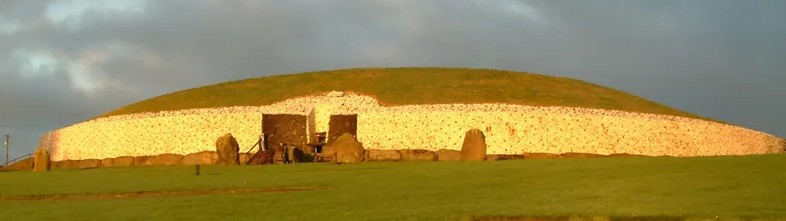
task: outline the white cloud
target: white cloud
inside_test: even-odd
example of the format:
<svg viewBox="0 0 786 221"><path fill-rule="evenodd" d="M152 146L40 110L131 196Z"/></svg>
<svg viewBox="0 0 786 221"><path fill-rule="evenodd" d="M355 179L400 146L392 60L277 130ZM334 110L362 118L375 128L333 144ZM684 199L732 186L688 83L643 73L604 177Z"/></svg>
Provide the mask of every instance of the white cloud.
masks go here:
<svg viewBox="0 0 786 221"><path fill-rule="evenodd" d="M45 17L51 22L56 25L64 25L73 29L78 29L84 24L95 19L107 19L105 18L120 19L142 15L146 12L148 5L148 0L53 0L46 8L44 12Z"/></svg>
<svg viewBox="0 0 786 221"><path fill-rule="evenodd" d="M56 73L61 65L59 60L55 56L48 52L38 52L16 51L15 54L16 57L21 60L22 68L22 72L21 70L22 77L28 78L43 77L50 76Z"/></svg>
<svg viewBox="0 0 786 221"><path fill-rule="evenodd" d="M94 93L103 88L105 84L102 80L105 75L99 65L106 60L101 58L102 55L98 55L89 53L73 59L64 54L46 50L34 51L29 51L19 50L14 53L22 65L21 70L22 77L26 79L32 79L46 77L51 77L57 74L66 74L72 87L86 93Z"/></svg>

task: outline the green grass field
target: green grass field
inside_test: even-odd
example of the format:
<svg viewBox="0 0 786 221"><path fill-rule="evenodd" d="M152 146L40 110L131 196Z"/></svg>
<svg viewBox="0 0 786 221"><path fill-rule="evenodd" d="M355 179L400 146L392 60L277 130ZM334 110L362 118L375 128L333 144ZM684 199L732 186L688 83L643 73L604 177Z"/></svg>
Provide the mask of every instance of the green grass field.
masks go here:
<svg viewBox="0 0 786 221"><path fill-rule="evenodd" d="M662 216L735 220L741 217L786 219L786 155L762 155L757 156L689 158L650 158L540 159L482 162L401 162L346 164L307 164L229 167L203 166L200 176L194 176L194 166L84 169L80 170L55 170L47 173L17 172L0 172L0 217L4 220L459 220L474 216L619 216ZM147 191L167 191L265 187L327 187L314 191L172 196L153 196L134 198L94 199L12 200L15 195L66 195L96 193L123 193Z"/></svg>
<svg viewBox="0 0 786 221"><path fill-rule="evenodd" d="M539 106L559 106L582 107L662 114L707 119L693 114L684 112L620 91L574 79L527 73L482 69L438 68L376 68L374 69L352 69L272 76L223 83L180 91L131 104L106 113L98 117L135 113L201 108L236 106L260 106L295 97L333 91L352 91L376 97L385 105L461 103L506 103Z"/></svg>

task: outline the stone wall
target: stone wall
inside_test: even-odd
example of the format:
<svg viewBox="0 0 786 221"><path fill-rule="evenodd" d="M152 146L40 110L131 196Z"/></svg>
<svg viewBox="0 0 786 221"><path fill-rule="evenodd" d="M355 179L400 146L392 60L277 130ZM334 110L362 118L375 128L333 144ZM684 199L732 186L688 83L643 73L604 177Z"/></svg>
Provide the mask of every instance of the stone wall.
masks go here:
<svg viewBox="0 0 786 221"><path fill-rule="evenodd" d="M231 133L237 138L243 153L256 142L260 132L262 114L289 114L310 115L308 129L310 133L323 130L328 124L329 114L357 114L357 138L366 148L382 150L401 149L422 149L435 151L439 149L460 149L464 133L471 128L479 128L486 133L489 154L521 154L527 152L552 153L578 152L600 154L623 153L656 156L664 155L684 156L731 155L775 153L783 150L781 139L761 132L735 126L681 117L579 108L555 107L538 107L504 104L469 104L381 106L371 97L332 91L324 95L296 98L261 107L238 107L211 109L200 109L115 116L92 120L57 130L46 136L53 160L101 159L122 156L140 156L170 153L183 155L203 151L213 151L215 139L225 133Z"/></svg>

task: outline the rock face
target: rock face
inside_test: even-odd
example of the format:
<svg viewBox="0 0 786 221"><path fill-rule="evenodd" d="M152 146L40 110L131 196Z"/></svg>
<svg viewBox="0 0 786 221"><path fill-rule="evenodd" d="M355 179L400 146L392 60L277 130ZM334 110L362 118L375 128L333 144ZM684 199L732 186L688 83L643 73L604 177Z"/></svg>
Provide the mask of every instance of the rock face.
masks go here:
<svg viewBox="0 0 786 221"><path fill-rule="evenodd" d="M409 161L434 161L437 159L435 153L431 151L420 149L408 149L404 150L400 150L401 154L402 160Z"/></svg>
<svg viewBox="0 0 786 221"><path fill-rule="evenodd" d="M366 150L366 155L365 160L370 161L398 161L402 159L401 153L397 150Z"/></svg>
<svg viewBox="0 0 786 221"><path fill-rule="evenodd" d="M487 146L485 141L485 137L482 131L478 129L471 129L466 132L464 140L461 151L461 159L467 161L482 161L486 159L486 154Z"/></svg>
<svg viewBox="0 0 786 221"><path fill-rule="evenodd" d="M184 157L184 156L176 154L163 154L155 156L150 160L150 161L152 165L179 165Z"/></svg>
<svg viewBox="0 0 786 221"><path fill-rule="evenodd" d="M441 149L436 152L438 162L439 161L456 161L461 160L461 153L460 151L444 149Z"/></svg>
<svg viewBox="0 0 786 221"><path fill-rule="evenodd" d="M49 171L51 166L50 163L50 158L49 153L46 149L40 148L39 148L35 150L34 155L34 163L33 170L34 172Z"/></svg>
<svg viewBox="0 0 786 221"><path fill-rule="evenodd" d="M218 165L239 165L239 146L237 141L231 134L227 133L217 139L215 144L216 146L216 151L218 154Z"/></svg>
<svg viewBox="0 0 786 221"><path fill-rule="evenodd" d="M512 160L523 159L525 158L524 155L498 155L494 154L496 155L487 155L487 161L491 161L508 160Z"/></svg>
<svg viewBox="0 0 786 221"><path fill-rule="evenodd" d="M79 164L80 160L67 160L63 161L58 161L54 162L52 166L55 168L79 168Z"/></svg>
<svg viewBox="0 0 786 221"><path fill-rule="evenodd" d="M82 169L89 168L97 168L101 166L101 160L95 159L86 159L84 160L79 160L77 164L78 164L77 167Z"/></svg>
<svg viewBox="0 0 786 221"><path fill-rule="evenodd" d="M192 153L184 156L183 161L182 159L181 164L186 165L192 165L199 164L203 165L208 164L216 164L218 161L218 155L216 152L208 151L201 151L203 152Z"/></svg>
<svg viewBox="0 0 786 221"><path fill-rule="evenodd" d="M119 167L126 166L134 166L135 160L135 158L130 156L123 156L121 157L117 157L112 159L113 166L121 166Z"/></svg>
<svg viewBox="0 0 786 221"><path fill-rule="evenodd" d="M153 165L151 160L153 157L154 156L138 156L134 157L134 166L148 166Z"/></svg>
<svg viewBox="0 0 786 221"><path fill-rule="evenodd" d="M114 158L106 158L101 160L101 167L112 167L114 166L113 159Z"/></svg>
<svg viewBox="0 0 786 221"><path fill-rule="evenodd" d="M348 133L344 133L335 140L325 152L329 154L335 153L336 157L335 161L339 163L352 163L359 162L363 161L364 157L364 150L361 143L358 142L354 136Z"/></svg>
<svg viewBox="0 0 786 221"><path fill-rule="evenodd" d="M777 151L780 153L786 153L786 139L781 139L780 142L780 150Z"/></svg>

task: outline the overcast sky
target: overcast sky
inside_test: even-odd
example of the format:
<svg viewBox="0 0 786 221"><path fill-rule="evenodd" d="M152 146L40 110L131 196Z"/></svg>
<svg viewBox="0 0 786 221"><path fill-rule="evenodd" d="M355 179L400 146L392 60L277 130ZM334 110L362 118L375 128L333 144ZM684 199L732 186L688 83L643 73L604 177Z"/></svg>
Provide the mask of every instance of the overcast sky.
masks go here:
<svg viewBox="0 0 786 221"><path fill-rule="evenodd" d="M476 67L541 73L575 78L627 91L682 110L762 131L786 138L786 8L786 0L640 0L636 1L574 0L401 0L379 1L366 0L260 1L232 0L115 0L93 1L59 0L0 0L0 134L11 134L12 158L33 151L42 133L76 123L128 103L183 89L225 81L294 72L358 67L423 66Z"/></svg>

